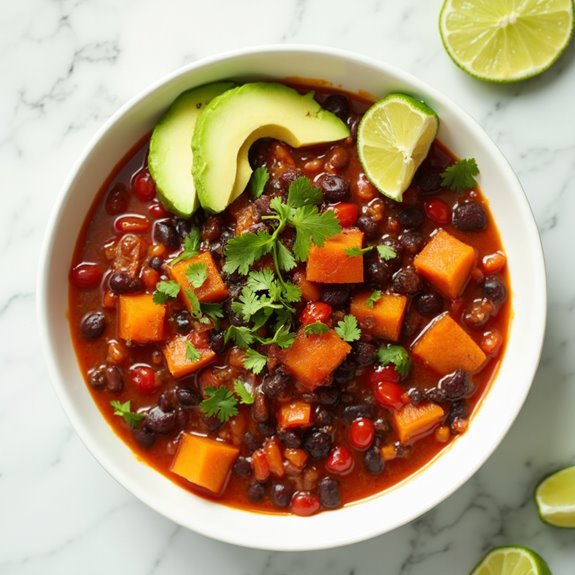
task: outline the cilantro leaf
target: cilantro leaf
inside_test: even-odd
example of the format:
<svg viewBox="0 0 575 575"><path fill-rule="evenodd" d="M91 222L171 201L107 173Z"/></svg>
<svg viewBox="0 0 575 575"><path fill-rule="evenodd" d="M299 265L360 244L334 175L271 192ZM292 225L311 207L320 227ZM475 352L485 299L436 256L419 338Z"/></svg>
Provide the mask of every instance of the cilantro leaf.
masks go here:
<svg viewBox="0 0 575 575"><path fill-rule="evenodd" d="M200 404L200 410L209 417L215 416L223 423L227 422L230 418L238 414L237 404L237 400L233 393L223 386L219 387L208 386L205 390L205 398Z"/></svg>
<svg viewBox="0 0 575 575"><path fill-rule="evenodd" d="M289 187L287 201L288 207L297 208L309 205L319 205L323 200L323 195L319 189L313 186L310 180L306 176L301 176L292 182Z"/></svg>
<svg viewBox="0 0 575 575"><path fill-rule="evenodd" d="M457 193L461 192L465 190L474 188L477 184L475 177L480 173L475 158L460 159L445 169L441 175L442 181L442 185Z"/></svg>
<svg viewBox="0 0 575 575"><path fill-rule="evenodd" d="M184 240L184 248L182 252L173 260L171 262L172 265L180 261L184 260L189 259L198 255L201 242L201 233L199 227L192 227L188 236Z"/></svg>
<svg viewBox="0 0 575 575"><path fill-rule="evenodd" d="M366 301L366 305L370 308L373 308L377 301L382 297L383 293L379 290L375 290L371 294Z"/></svg>
<svg viewBox="0 0 575 575"><path fill-rule="evenodd" d="M250 182L250 193L255 199L260 198L264 191L265 186L269 179L269 174L265 166L260 166L253 171Z"/></svg>
<svg viewBox="0 0 575 575"><path fill-rule="evenodd" d="M123 418L130 428L135 429L140 422L145 416L142 414L131 411L131 401L129 400L123 403L117 400L113 400L109 403L114 409L114 415L123 417Z"/></svg>
<svg viewBox="0 0 575 575"><path fill-rule="evenodd" d="M410 358L406 349L402 346L389 344L389 345L380 347L377 353L379 362L383 365L393 364L399 374L403 377L405 377L409 371L410 367Z"/></svg>
<svg viewBox="0 0 575 575"><path fill-rule="evenodd" d="M327 239L335 235L341 231L341 227L333 211L327 211L320 214L315 206L306 205L296 209L290 217L289 222L296 230L296 239L293 247L293 251L297 259L301 261L306 261L309 253L310 246L312 242L317 246L321 247Z"/></svg>
<svg viewBox="0 0 575 575"><path fill-rule="evenodd" d="M234 391L240 399L240 402L243 404L250 405L254 403L254 396L250 393L241 380L236 379L233 384Z"/></svg>
<svg viewBox="0 0 575 575"><path fill-rule="evenodd" d="M202 262L196 262L189 265L186 269L185 273L186 277L192 286L197 289L202 286L208 277L208 273L206 264Z"/></svg>
<svg viewBox="0 0 575 575"><path fill-rule="evenodd" d="M252 331L248 328L244 326L238 326L230 325L225 333L224 340L226 344L230 339L234 341L236 345L242 349L245 349L254 342L254 337Z"/></svg>
<svg viewBox="0 0 575 575"><path fill-rule="evenodd" d="M295 303L300 301L302 296L301 290L298 286L291 282L284 282L283 287L283 297L284 301L291 303Z"/></svg>
<svg viewBox="0 0 575 575"><path fill-rule="evenodd" d="M247 279L246 286L255 292L261 291L265 291L269 290L275 279L275 274L271 269L265 268L260 270L250 272Z"/></svg>
<svg viewBox="0 0 575 575"><path fill-rule="evenodd" d="M197 349L190 341L186 341L186 349L185 356L188 361L192 362L196 362L201 359L201 354Z"/></svg>
<svg viewBox="0 0 575 575"><path fill-rule="evenodd" d="M297 264L295 259L291 253L285 246L282 242L278 241L276 244L276 254L278 266L280 270L284 271L288 271L294 268Z"/></svg>
<svg viewBox="0 0 575 575"><path fill-rule="evenodd" d="M304 332L308 335L318 335L327 333L329 331L329 327L325 323L321 322L315 322L310 324L309 324L304 327Z"/></svg>
<svg viewBox="0 0 575 575"><path fill-rule="evenodd" d="M153 302L157 304L164 304L170 299L176 298L178 296L180 289L179 283L169 280L171 281L161 281L156 284L156 288L153 294Z"/></svg>
<svg viewBox="0 0 575 575"><path fill-rule="evenodd" d="M267 363L267 357L252 348L246 348L246 355L243 364L244 368L251 371L255 374L260 374L263 370Z"/></svg>
<svg viewBox="0 0 575 575"><path fill-rule="evenodd" d="M383 244L377 246L377 250L380 257L385 261L393 259L397 257L397 252L390 246Z"/></svg>
<svg viewBox="0 0 575 575"><path fill-rule="evenodd" d="M349 256L360 256L372 250L374 246L368 246L364 248L354 247L353 247L345 249L345 254Z"/></svg>
<svg viewBox="0 0 575 575"><path fill-rule="evenodd" d="M220 303L201 303L200 306L201 313L210 318L214 324L217 329L219 323L218 320L224 317L223 310L223 305Z"/></svg>
<svg viewBox="0 0 575 575"><path fill-rule="evenodd" d="M249 232L232 238L227 242L225 251L226 259L225 263L223 267L223 271L229 274L238 271L243 275L247 275L252 264L271 251L273 247L274 240L270 234L264 231L260 231L256 234Z"/></svg>
<svg viewBox="0 0 575 575"><path fill-rule="evenodd" d="M190 312L195 319L200 319L201 315L201 308L200 303L194 291L190 290L184 290L185 295L189 303L190 307Z"/></svg>
<svg viewBox="0 0 575 575"><path fill-rule="evenodd" d="M264 339L260 339L261 343L266 345L275 344L284 349L291 347L296 337L295 333L291 332L288 326L284 325L280 325L272 338Z"/></svg>
<svg viewBox="0 0 575 575"><path fill-rule="evenodd" d="M358 325L357 320L354 315L348 314L341 320L340 320L335 328L336 333L346 342L352 342L358 340L361 336L361 332Z"/></svg>

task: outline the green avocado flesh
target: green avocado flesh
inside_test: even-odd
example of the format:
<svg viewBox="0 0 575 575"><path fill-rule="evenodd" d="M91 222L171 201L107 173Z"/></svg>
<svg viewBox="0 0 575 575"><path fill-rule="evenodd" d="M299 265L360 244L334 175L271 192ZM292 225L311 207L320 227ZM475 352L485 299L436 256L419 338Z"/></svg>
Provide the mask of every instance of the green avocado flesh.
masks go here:
<svg viewBox="0 0 575 575"><path fill-rule="evenodd" d="M201 112L212 99L235 86L233 82L219 82L198 87L182 93L173 103L155 127L151 137L148 159L149 171L156 184L158 196L167 209L183 217L189 217L199 205L192 175L193 156L191 142L197 120Z"/></svg>
<svg viewBox="0 0 575 575"><path fill-rule="evenodd" d="M227 91L216 97L207 105L198 118L192 139L193 163L192 172L196 191L202 207L211 212L221 212L244 191L252 172L248 159L249 148L257 139L267 137L281 140L293 147L297 147L342 140L350 135L349 129L338 117L324 109L315 101L313 92L303 95L292 89L280 84L260 82L245 84Z"/></svg>

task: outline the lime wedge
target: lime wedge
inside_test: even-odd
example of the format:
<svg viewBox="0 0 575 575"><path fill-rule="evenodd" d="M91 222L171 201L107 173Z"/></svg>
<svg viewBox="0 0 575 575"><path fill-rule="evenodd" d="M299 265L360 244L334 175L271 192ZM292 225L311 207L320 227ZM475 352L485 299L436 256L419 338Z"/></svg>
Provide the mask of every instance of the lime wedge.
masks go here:
<svg viewBox="0 0 575 575"><path fill-rule="evenodd" d="M366 175L373 185L383 194L396 201L401 201L403 193L408 187L416 170L426 156L438 130L439 120L435 112L424 103L408 95L394 93L373 104L364 115L358 127L357 140L359 158Z"/></svg>
<svg viewBox="0 0 575 575"><path fill-rule="evenodd" d="M547 563L535 552L527 548L516 546L508 546L506 547L497 547L488 552L478 565L471 573L471 575L552 575Z"/></svg>
<svg viewBox="0 0 575 575"><path fill-rule="evenodd" d="M535 493L535 501L541 520L546 523L560 527L575 528L575 465L551 474L542 480L537 487Z"/></svg>
<svg viewBox="0 0 575 575"><path fill-rule="evenodd" d="M532 77L548 69L565 50L573 34L573 0L521 0L445 0L440 16L439 28L444 46L452 60L467 73L481 80L497 82L511 82Z"/></svg>

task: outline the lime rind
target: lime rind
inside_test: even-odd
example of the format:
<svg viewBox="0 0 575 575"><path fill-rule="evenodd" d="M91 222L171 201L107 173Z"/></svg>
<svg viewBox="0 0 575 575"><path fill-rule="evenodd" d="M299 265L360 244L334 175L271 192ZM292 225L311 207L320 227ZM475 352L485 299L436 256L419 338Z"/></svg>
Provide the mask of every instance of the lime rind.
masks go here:
<svg viewBox="0 0 575 575"><path fill-rule="evenodd" d="M532 550L525 547L517 546L503 546L499 547L495 547L486 554L472 571L470 575L552 575L549 567L546 562L539 554Z"/></svg>
<svg viewBox="0 0 575 575"><path fill-rule="evenodd" d="M563 528L575 528L575 466L571 466L547 475L537 486L534 495L535 504L541 521L551 526Z"/></svg>
<svg viewBox="0 0 575 575"><path fill-rule="evenodd" d="M492 0L488 2L477 0L445 0L440 13L439 22L440 34L445 50L456 65L474 78L495 83L515 82L531 78L548 70L566 50L574 34L573 0L551 0L545 3L529 0L521 5L521 14L513 13L518 3L507 0ZM498 24L509 22L508 26ZM546 12L541 11L542 4Z"/></svg>

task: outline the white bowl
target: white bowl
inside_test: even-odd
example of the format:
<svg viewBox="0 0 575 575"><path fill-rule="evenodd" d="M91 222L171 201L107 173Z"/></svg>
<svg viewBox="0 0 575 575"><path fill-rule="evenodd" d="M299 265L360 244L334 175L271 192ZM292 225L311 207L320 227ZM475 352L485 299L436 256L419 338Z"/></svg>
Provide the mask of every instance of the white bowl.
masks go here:
<svg viewBox="0 0 575 575"><path fill-rule="evenodd" d="M462 485L493 452L510 427L524 402L538 363L544 333L546 302L544 261L537 229L521 186L505 158L476 122L440 92L390 65L336 50L314 47L275 46L240 51L204 60L177 71L127 103L103 126L75 166L58 199L49 223L42 254L38 285L38 305L44 351L55 389L77 433L104 468L140 500L179 524L216 539L248 547L282 550L303 550L327 548L356 542L387 532L412 520L433 507ZM495 381L473 417L468 431L445 449L433 462L400 484L376 496L337 510L306 518L248 512L213 503L188 492L136 458L100 415L80 372L73 349L67 319L68 274L76 237L97 191L121 158L144 136L175 97L188 88L221 79L282 79L290 77L321 79L351 91L363 90L380 97L393 90L419 94L441 117L439 139L461 157L475 157L481 170L480 185L489 203L507 255L512 289L512 317L506 351Z"/></svg>

